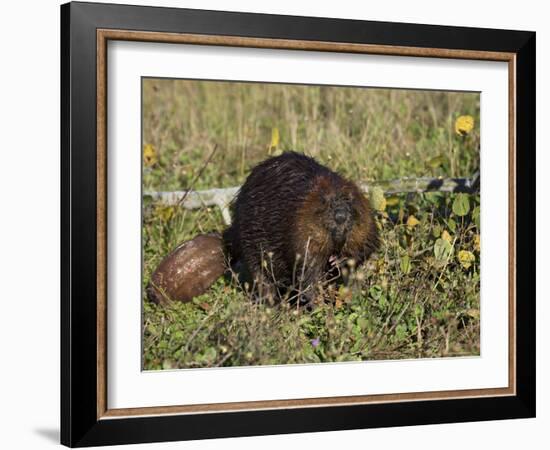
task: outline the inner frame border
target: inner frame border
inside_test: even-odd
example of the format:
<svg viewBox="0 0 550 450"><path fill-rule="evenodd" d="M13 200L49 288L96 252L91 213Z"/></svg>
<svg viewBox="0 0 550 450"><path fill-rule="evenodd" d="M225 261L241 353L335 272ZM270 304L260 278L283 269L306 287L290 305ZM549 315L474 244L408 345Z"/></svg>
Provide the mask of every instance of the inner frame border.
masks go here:
<svg viewBox="0 0 550 450"><path fill-rule="evenodd" d="M516 152L515 134L516 122L516 53L503 52L363 44L212 35L137 31L98 28L96 32L97 130L97 278L97 415L98 420L105 419L182 414L212 413L352 405L469 398L512 396L516 395L516 186L515 156ZM509 274L508 365L508 387L464 390L456 390L356 396L346 396L204 404L198 405L175 405L171 406L109 409L107 403L107 223L106 215L107 203L107 44L109 40L227 46L239 47L353 53L399 56L482 60L508 62L509 79L508 144L508 199L509 209L508 228Z"/></svg>

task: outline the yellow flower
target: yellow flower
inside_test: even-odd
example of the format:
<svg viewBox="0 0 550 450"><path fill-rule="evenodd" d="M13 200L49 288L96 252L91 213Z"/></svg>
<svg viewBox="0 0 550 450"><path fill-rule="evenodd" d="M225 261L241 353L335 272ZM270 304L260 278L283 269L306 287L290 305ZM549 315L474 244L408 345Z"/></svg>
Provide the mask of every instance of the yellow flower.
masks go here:
<svg viewBox="0 0 550 450"><path fill-rule="evenodd" d="M450 243L452 243L452 239L453 240L451 236L447 231L448 230L444 230L441 234L441 238L445 240Z"/></svg>
<svg viewBox="0 0 550 450"><path fill-rule="evenodd" d="M272 155L277 156L282 153L278 148L280 140L279 130L277 127L273 127L271 131L272 131L271 136L271 141L268 149L268 153L269 155L274 154Z"/></svg>
<svg viewBox="0 0 550 450"><path fill-rule="evenodd" d="M383 190L380 187L376 186L371 189L369 195L373 208L378 211L384 211L386 208L386 201Z"/></svg>
<svg viewBox="0 0 550 450"><path fill-rule="evenodd" d="M455 122L455 133L459 135L464 136L470 133L474 127L474 118L469 115L462 115L457 118Z"/></svg>
<svg viewBox="0 0 550 450"><path fill-rule="evenodd" d="M143 153L143 157L144 165L149 167L153 165L157 162L157 158L156 151L153 145L151 144L147 144L144 146Z"/></svg>
<svg viewBox="0 0 550 450"><path fill-rule="evenodd" d="M414 215L410 215L407 220L407 224L406 222L408 228L411 229L418 225L420 222Z"/></svg>
<svg viewBox="0 0 550 450"><path fill-rule="evenodd" d="M175 212L175 208L172 206L157 205L155 209L155 212L158 217L160 217L163 222L168 222L173 216Z"/></svg>
<svg viewBox="0 0 550 450"><path fill-rule="evenodd" d="M280 138L279 135L279 131L277 127L273 127L272 130L271 147L278 147Z"/></svg>
<svg viewBox="0 0 550 450"><path fill-rule="evenodd" d="M476 234L474 238L474 249L478 252L480 252L480 235L478 234Z"/></svg>
<svg viewBox="0 0 550 450"><path fill-rule="evenodd" d="M474 254L469 251L464 250L460 250L458 254L458 259L461 265L466 269L467 269L471 266L474 261L475 263L475 258Z"/></svg>
<svg viewBox="0 0 550 450"><path fill-rule="evenodd" d="M391 197L386 197L386 205L389 206L396 206L399 202L399 197L395 196L389 196Z"/></svg>

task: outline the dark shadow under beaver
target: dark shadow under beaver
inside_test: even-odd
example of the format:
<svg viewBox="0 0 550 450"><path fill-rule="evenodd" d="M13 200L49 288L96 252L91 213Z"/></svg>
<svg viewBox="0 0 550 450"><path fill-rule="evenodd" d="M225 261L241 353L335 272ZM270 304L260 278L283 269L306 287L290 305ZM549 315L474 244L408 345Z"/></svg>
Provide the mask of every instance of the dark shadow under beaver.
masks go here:
<svg viewBox="0 0 550 450"><path fill-rule="evenodd" d="M292 151L262 162L253 169L232 204L232 224L223 234L224 247L228 257L244 282L258 295L278 299L294 291L301 300L310 303L315 297L318 285L330 278L338 278L337 267L346 260L360 266L378 247L378 234L371 207L368 200L356 185L307 156Z"/></svg>

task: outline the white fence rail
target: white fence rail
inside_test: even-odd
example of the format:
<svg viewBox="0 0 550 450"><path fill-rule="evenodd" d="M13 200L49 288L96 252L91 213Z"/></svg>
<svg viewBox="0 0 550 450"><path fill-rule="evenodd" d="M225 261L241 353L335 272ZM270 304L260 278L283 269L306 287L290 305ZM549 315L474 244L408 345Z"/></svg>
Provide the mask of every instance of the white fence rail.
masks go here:
<svg viewBox="0 0 550 450"><path fill-rule="evenodd" d="M378 187L383 190L386 195L391 195L401 193L418 193L434 191L445 192L479 192L479 172L471 178L409 178L369 183L369 185L359 184L360 188L366 193L371 189ZM187 209L197 209L202 207L215 206L220 208L224 222L228 225L232 222L229 207L240 187L229 187L227 188L219 188L197 191L179 191L145 192L144 196L149 197L158 202L167 205L178 205Z"/></svg>

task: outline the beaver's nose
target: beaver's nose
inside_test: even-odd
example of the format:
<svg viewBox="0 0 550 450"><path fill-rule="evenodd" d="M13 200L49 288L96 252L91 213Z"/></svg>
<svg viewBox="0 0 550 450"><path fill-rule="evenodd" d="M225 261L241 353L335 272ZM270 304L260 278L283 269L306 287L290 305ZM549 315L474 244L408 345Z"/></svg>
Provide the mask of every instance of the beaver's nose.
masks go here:
<svg viewBox="0 0 550 450"><path fill-rule="evenodd" d="M347 214L346 210L342 208L339 208L335 210L334 218L337 224L341 225L342 224L346 221Z"/></svg>

